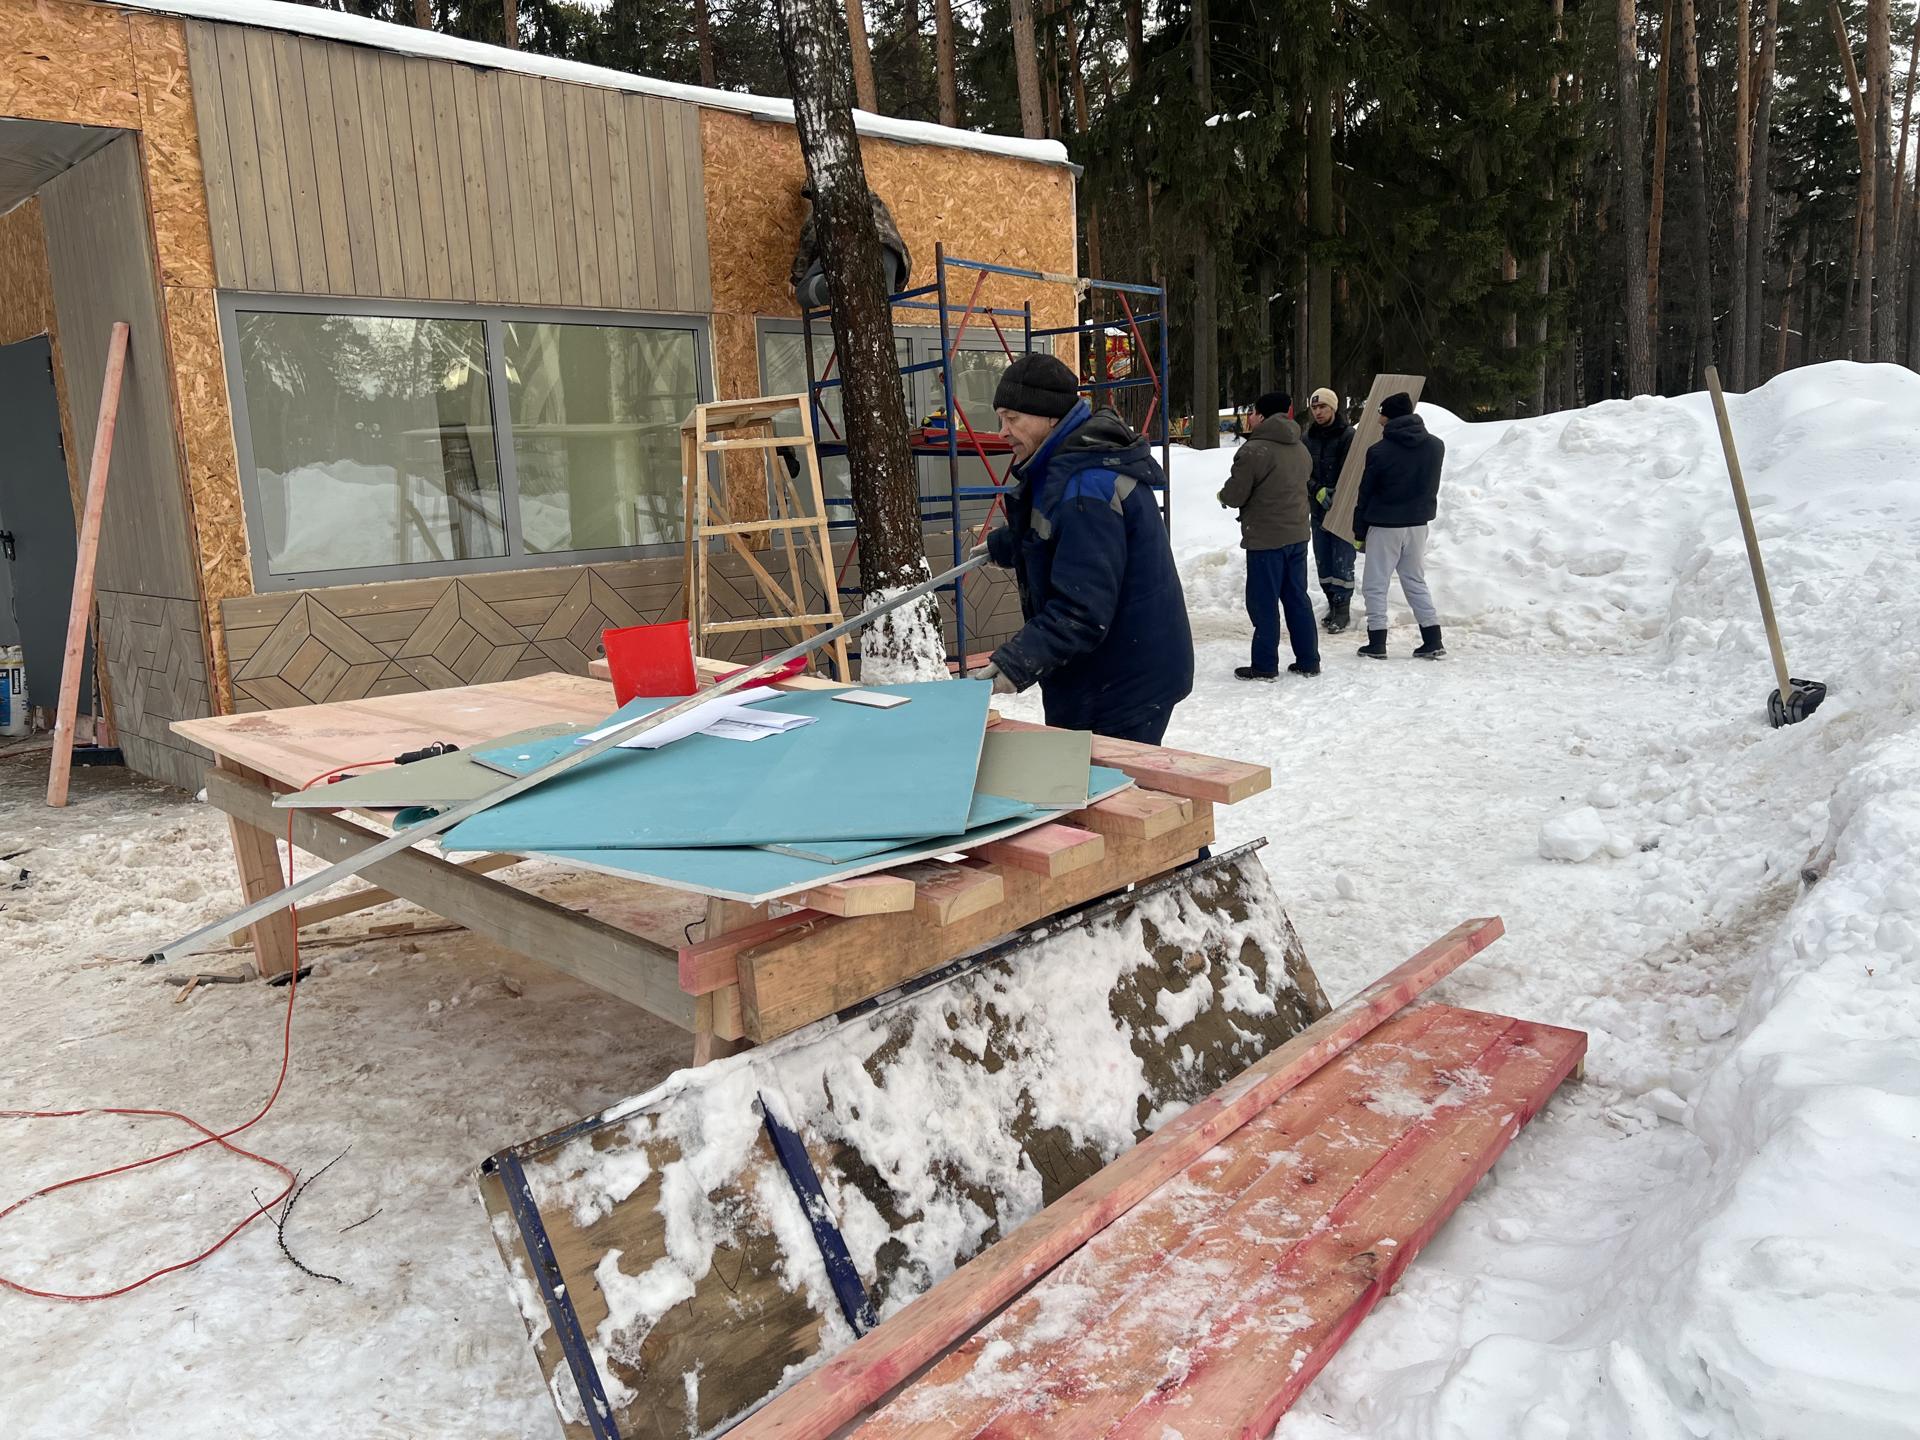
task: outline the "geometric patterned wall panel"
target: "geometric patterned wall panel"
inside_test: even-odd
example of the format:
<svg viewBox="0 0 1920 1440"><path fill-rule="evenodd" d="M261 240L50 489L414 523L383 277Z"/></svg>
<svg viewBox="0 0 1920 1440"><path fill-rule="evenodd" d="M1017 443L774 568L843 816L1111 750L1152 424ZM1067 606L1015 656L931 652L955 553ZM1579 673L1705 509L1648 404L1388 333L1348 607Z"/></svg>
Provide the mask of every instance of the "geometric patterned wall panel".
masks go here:
<svg viewBox="0 0 1920 1440"><path fill-rule="evenodd" d="M118 743L131 769L189 790L198 790L211 756L179 739L169 728L174 720L201 718L211 713L198 605L191 601L103 590L97 591L101 646L106 662Z"/></svg>
<svg viewBox="0 0 1920 1440"><path fill-rule="evenodd" d="M222 606L234 710L242 712L490 682L555 671L582 674L601 653L604 629L680 618L684 610L681 559L666 557L586 566L551 567L255 595L228 600ZM991 578L969 577L970 650L986 649L1019 627L1017 598L1009 581L996 571ZM710 618L743 620L768 613L757 583L739 557L715 553L709 564ZM781 631L715 635L707 647L718 660L746 660L785 646ZM789 582L780 550L757 556L783 585ZM935 552L950 554L950 540L931 536Z"/></svg>

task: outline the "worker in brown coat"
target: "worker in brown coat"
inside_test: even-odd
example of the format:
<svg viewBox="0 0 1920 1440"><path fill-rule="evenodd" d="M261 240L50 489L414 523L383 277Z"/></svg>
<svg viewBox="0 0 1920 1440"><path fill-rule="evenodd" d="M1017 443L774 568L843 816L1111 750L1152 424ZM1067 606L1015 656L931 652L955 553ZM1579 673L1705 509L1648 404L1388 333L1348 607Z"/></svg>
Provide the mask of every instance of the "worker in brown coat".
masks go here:
<svg viewBox="0 0 1920 1440"><path fill-rule="evenodd" d="M824 269L819 253L816 222L812 207L815 191L810 183L803 186L800 193L809 206L790 273L790 281L802 309L818 309L829 305L830 299ZM869 190L873 219L882 247L888 295L894 295L905 289L911 278L911 255L888 208L876 192Z"/></svg>
<svg viewBox="0 0 1920 1440"><path fill-rule="evenodd" d="M1278 676L1278 650L1282 611L1294 658L1288 672L1307 677L1321 673L1315 616L1307 594L1310 518L1308 489L1314 465L1291 413L1291 399L1282 392L1269 392L1253 403L1254 427L1235 453L1228 481L1218 496L1221 504L1238 512L1247 564L1246 607L1253 625L1252 664L1235 669L1238 679L1273 680Z"/></svg>

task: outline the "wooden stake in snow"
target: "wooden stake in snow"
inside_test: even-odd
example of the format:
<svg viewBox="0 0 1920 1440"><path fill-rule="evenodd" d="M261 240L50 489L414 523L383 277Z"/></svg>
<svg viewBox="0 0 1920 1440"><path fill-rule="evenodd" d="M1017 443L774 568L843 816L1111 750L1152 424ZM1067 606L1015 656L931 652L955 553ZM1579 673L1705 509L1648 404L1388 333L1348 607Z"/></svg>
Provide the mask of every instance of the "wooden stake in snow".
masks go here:
<svg viewBox="0 0 1920 1440"><path fill-rule="evenodd" d="M831 302L830 321L840 370L861 580L870 600L921 583L929 573L922 535L917 479L910 447L879 236L853 117L846 13L832 0L776 0L780 42L794 100L796 125L813 193L814 221ZM868 680L945 678L944 650L938 625L937 596L893 614L863 639L863 669Z"/></svg>
<svg viewBox="0 0 1920 1440"><path fill-rule="evenodd" d="M78 550L53 741L47 796L48 805L62 808L67 801L79 688L94 595L94 577L105 502L108 475L130 333L127 322L115 322L111 330Z"/></svg>

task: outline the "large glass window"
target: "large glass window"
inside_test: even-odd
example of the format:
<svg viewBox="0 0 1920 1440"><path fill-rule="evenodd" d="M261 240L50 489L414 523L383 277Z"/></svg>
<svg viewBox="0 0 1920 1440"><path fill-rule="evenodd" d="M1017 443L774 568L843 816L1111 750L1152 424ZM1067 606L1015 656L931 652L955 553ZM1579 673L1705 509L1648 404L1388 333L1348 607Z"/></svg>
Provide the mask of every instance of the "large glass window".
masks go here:
<svg viewBox="0 0 1920 1440"><path fill-rule="evenodd" d="M511 322L504 325L505 357L522 535L528 553L543 553L677 542L684 537L679 425L698 400L696 348L692 331Z"/></svg>
<svg viewBox="0 0 1920 1440"><path fill-rule="evenodd" d="M766 395L807 394L809 382L805 335L797 328L764 328L761 334L762 384ZM843 390L837 385L821 390L817 441L824 446L844 439ZM845 500L851 497L850 474L845 456L830 454L821 457L823 489L828 498ZM817 328L813 336L814 374L825 377L839 373L833 363L834 345L831 334ZM902 394L910 425L917 425L915 375L902 374ZM914 363L911 339L905 336L895 336L896 363L904 370ZM798 415L788 414L774 421L776 434L798 434L800 427Z"/></svg>
<svg viewBox="0 0 1920 1440"><path fill-rule="evenodd" d="M229 302L231 380L261 581L306 584L379 578L379 572L424 573L508 567L524 556L595 556L634 547L677 543L684 538L678 426L702 397L700 332L685 322L584 323L517 312L424 307L412 315L329 314L313 303L240 299Z"/></svg>
<svg viewBox="0 0 1920 1440"><path fill-rule="evenodd" d="M496 457L483 325L472 321L388 317L242 312L237 315L239 357L252 442L253 479L265 531L268 570L275 575L506 555L503 496Z"/></svg>

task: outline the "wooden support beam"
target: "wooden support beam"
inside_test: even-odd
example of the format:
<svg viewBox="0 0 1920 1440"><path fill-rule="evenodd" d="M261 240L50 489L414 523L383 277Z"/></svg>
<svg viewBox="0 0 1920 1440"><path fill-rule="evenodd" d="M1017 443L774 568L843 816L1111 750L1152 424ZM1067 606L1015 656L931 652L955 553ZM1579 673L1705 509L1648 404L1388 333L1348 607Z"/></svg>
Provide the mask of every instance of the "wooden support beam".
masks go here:
<svg viewBox="0 0 1920 1440"><path fill-rule="evenodd" d="M823 917L742 950L735 957L748 1036L762 1043L872 996L1033 923L1186 862L1214 838L1211 806L1196 805L1193 823L1149 841L1121 838L1106 842L1104 859L1057 877L1009 867L1000 870L1006 897L1001 903L943 927L928 927L914 915L884 915L845 920Z"/></svg>
<svg viewBox="0 0 1920 1440"><path fill-rule="evenodd" d="M1190 822L1192 817L1192 802L1184 797L1134 787L1112 795L1066 817L1069 823L1104 835L1152 839Z"/></svg>
<svg viewBox="0 0 1920 1440"><path fill-rule="evenodd" d="M1118 770L1147 789L1216 804L1234 804L1271 788L1271 770L1264 766L1095 735L1092 746L1092 763ZM1047 727L1001 718L995 728L1033 731Z"/></svg>
<svg viewBox="0 0 1920 1440"><path fill-rule="evenodd" d="M731 1440L826 1440L876 1405L900 1383L930 1363L1101 1231L1467 960L1503 933L1499 918L1466 921L1173 1120L766 1405L730 1432Z"/></svg>
<svg viewBox="0 0 1920 1440"><path fill-rule="evenodd" d="M270 829L228 813L228 825L243 897L249 904L283 888L286 882L276 838L285 832L276 819L269 819ZM294 968L297 952L295 919L291 910L283 910L252 925L246 934L252 945L255 969L263 979L288 973ZM270 794L255 773L223 758L216 758L216 771L208 773L209 792L217 779L232 776L235 783L257 786L262 794ZM269 801L265 808L267 817L275 816Z"/></svg>
<svg viewBox="0 0 1920 1440"><path fill-rule="evenodd" d="M773 938L805 929L828 918L816 911L801 910L796 912L763 920L702 939L678 951L678 980L681 988L690 995L704 995L737 982L736 958L743 951Z"/></svg>
<svg viewBox="0 0 1920 1440"><path fill-rule="evenodd" d="M794 898L804 907L832 916L849 917L909 912L915 908L915 886L911 880L886 871L827 883L802 893Z"/></svg>
<svg viewBox="0 0 1920 1440"><path fill-rule="evenodd" d="M690 1032L694 1027L694 1000L675 984L672 951L640 936L412 848L369 866L364 876L386 889L502 945L638 1006ZM287 825L291 816L295 845L329 861L344 859L386 838L325 810L274 810L271 790L216 768L206 774L208 801L244 826ZM291 927L291 917L282 911L274 920Z"/></svg>
<svg viewBox="0 0 1920 1440"><path fill-rule="evenodd" d="M297 907L297 925L302 929L403 899L379 887L366 887L343 896ZM511 855L485 855L460 863L460 867L476 874L486 874L524 862L526 857Z"/></svg>
<svg viewBox="0 0 1920 1440"><path fill-rule="evenodd" d="M1106 854L1106 840L1101 834L1064 824L1050 823L976 847L971 852L989 863L1028 871L1051 878L1057 878L1098 863Z"/></svg>
<svg viewBox="0 0 1920 1440"><path fill-rule="evenodd" d="M926 924L943 927L1001 904L1005 898L1005 885L998 871L983 864L957 864L929 861L900 867L890 873L910 879L915 889L915 915Z"/></svg>

